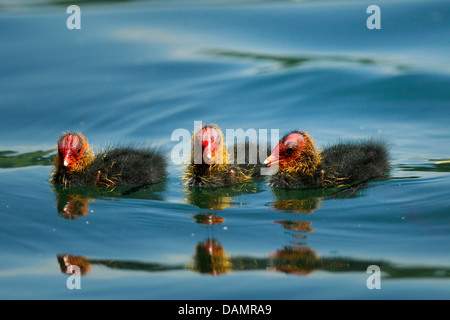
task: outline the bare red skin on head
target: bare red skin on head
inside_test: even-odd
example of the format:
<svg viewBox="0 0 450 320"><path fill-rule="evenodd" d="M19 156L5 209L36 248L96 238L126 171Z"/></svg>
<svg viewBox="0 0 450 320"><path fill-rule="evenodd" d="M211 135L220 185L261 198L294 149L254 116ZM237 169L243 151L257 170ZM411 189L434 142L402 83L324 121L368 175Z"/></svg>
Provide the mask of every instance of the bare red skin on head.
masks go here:
<svg viewBox="0 0 450 320"><path fill-rule="evenodd" d="M276 165L279 165L281 168L288 167L302 152L306 143L304 135L299 132L295 132L290 134L280 141L274 149L273 153L265 160L265 164L269 167Z"/></svg>
<svg viewBox="0 0 450 320"><path fill-rule="evenodd" d="M77 163L81 161L84 155L85 147L84 143L84 139L77 134L73 134L69 133L61 137L58 142L59 165L68 169L71 170L77 167Z"/></svg>
<svg viewBox="0 0 450 320"><path fill-rule="evenodd" d="M201 147L201 154L196 157L198 159L203 158L201 163L210 164L217 163L221 163L224 161L220 157L221 152L222 148L222 134L216 128L207 126L201 129L196 136L196 141L197 145ZM199 150L194 150L194 152L198 152Z"/></svg>

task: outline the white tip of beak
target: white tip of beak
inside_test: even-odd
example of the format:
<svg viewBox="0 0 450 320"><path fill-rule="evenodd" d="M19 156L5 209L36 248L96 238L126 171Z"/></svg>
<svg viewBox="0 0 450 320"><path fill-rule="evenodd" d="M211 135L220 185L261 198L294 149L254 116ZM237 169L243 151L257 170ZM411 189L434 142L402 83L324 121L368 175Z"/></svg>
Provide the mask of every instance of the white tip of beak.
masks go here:
<svg viewBox="0 0 450 320"><path fill-rule="evenodd" d="M264 163L266 166L269 162L270 164L270 161L266 159L264 162Z"/></svg>
<svg viewBox="0 0 450 320"><path fill-rule="evenodd" d="M209 160L212 158L212 155L209 153L208 152L207 157Z"/></svg>
<svg viewBox="0 0 450 320"><path fill-rule="evenodd" d="M69 163L68 164L67 160L64 161L64 166L67 167Z"/></svg>

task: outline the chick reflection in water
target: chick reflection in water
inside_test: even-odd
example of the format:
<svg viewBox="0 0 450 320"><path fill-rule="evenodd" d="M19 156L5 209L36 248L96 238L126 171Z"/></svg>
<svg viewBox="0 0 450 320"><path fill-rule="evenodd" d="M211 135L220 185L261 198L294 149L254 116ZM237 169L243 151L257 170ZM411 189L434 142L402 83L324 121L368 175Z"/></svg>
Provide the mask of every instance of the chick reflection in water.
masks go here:
<svg viewBox="0 0 450 320"><path fill-rule="evenodd" d="M197 244L192 261L188 264L170 265L172 264L132 261L128 261L93 259L81 256L76 256L65 254L56 256L62 273L66 273L70 265L80 266L81 274L85 275L92 271L92 266L102 266L114 269L121 270L155 272L166 272L178 270L189 270L214 276L226 274L233 271L256 270L267 270L302 276L310 274L316 271L339 272L361 272L366 273L369 265L378 265L387 278L450 278L450 269L439 266L405 266L394 261L371 260L355 259L344 257L321 257L312 249L307 247L289 246L279 250L265 258L248 256L234 257L227 254L221 244L215 239L208 239Z"/></svg>
<svg viewBox="0 0 450 320"><path fill-rule="evenodd" d="M195 253L190 263L186 265L172 265L161 263L146 263L135 261L127 261L107 260L91 259L81 256L75 256L67 254L61 254L56 257L62 273L67 273L68 267L72 265L80 267L81 275L85 275L90 272L92 266L105 266L112 269L129 270L138 270L151 272L177 270L192 270L202 274L217 275L225 274L233 270L233 263L221 244L215 239L208 239L198 243L195 248Z"/></svg>
<svg viewBox="0 0 450 320"><path fill-rule="evenodd" d="M222 225L225 219L222 217L218 216L214 214L206 213L200 213L193 216L193 217L196 223L208 225Z"/></svg>
<svg viewBox="0 0 450 320"><path fill-rule="evenodd" d="M329 263L323 264L327 260L320 259L312 249L301 247L286 247L271 254L266 258L259 258L247 256L241 257L230 257L226 252L224 248L219 241L213 238L198 243L195 248L195 253L190 263L186 265L172 265L160 263L146 263L131 261L97 260L84 257L68 255L58 255L57 258L62 273L67 273L69 265L75 265L79 267L82 275L87 274L93 265L104 266L114 269L139 270L151 272L177 270L191 270L203 274L207 274L215 276L227 274L232 271L257 270L269 270L298 275L306 275L311 273L316 270L331 270L336 267L341 268L344 264ZM349 271L355 270L349 263L345 263L345 266L349 266Z"/></svg>
<svg viewBox="0 0 450 320"><path fill-rule="evenodd" d="M90 208L90 204L100 199L115 198L129 198L155 200L164 200L161 194L165 187L165 180L156 185L146 186L145 188L125 187L121 187L111 190L106 190L94 188L68 187L70 188L55 186L52 189L56 198L56 206L58 215L64 218L73 220L88 215L88 213L93 211Z"/></svg>
<svg viewBox="0 0 450 320"><path fill-rule="evenodd" d="M195 254L193 258L193 264L189 268L203 274L218 275L224 274L230 272L233 267L232 263L229 257L226 253L222 245L215 239L210 239L198 243L195 249Z"/></svg>
<svg viewBox="0 0 450 320"><path fill-rule="evenodd" d="M317 210L321 208L321 203L326 195L326 191L320 189L298 190L289 190L274 188L273 193L275 200L269 204L273 209L286 211L295 213L310 214Z"/></svg>
<svg viewBox="0 0 450 320"><path fill-rule="evenodd" d="M293 237L302 241L307 238L307 234L315 231L312 227L312 223L308 221L290 220L286 220L288 221L275 221L275 223L277 223L281 225L286 229L294 232ZM303 245L304 243L300 242L299 243L297 239L294 243Z"/></svg>
<svg viewBox="0 0 450 320"><path fill-rule="evenodd" d="M58 215L64 218L73 220L88 215L89 210L89 204L99 197L92 192L85 192L87 191L78 188L74 189L59 188L59 187L53 190L56 196L56 206Z"/></svg>
<svg viewBox="0 0 450 320"><path fill-rule="evenodd" d="M242 185L217 189L213 189L196 187L185 187L184 191L186 204L188 203L202 209L216 210L220 210L239 205L243 202L239 201L238 197L248 194L258 193L262 191L262 190L259 184L255 182L248 182Z"/></svg>
<svg viewBox="0 0 450 320"><path fill-rule="evenodd" d="M352 186L348 187L341 187L337 188L331 187L327 189L303 189L299 190L293 189L283 189L277 188L271 189L276 200L269 204L274 209L279 210L283 210L294 213L310 214L321 208L321 203L327 199L331 199L356 197L360 196L358 194L353 192Z"/></svg>

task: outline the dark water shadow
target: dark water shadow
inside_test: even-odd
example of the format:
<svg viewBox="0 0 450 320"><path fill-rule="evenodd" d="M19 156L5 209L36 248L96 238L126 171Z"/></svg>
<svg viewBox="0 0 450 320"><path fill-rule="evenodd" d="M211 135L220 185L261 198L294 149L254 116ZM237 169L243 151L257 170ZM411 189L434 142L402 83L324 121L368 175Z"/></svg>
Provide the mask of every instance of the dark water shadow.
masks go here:
<svg viewBox="0 0 450 320"><path fill-rule="evenodd" d="M203 53L215 57L223 57L239 59L244 59L256 61L263 61L275 63L278 67L278 69L287 69L301 67L317 62L334 63L344 63L359 66L374 66L389 67L397 71L406 71L412 68L403 64L393 64L391 62L365 57L355 57L340 55L306 55L286 56L266 54L251 52L246 52L218 49L210 49L208 50L204 50Z"/></svg>
<svg viewBox="0 0 450 320"><path fill-rule="evenodd" d="M450 160L446 159L429 159L430 163L414 165L403 165L401 164L397 167L404 171L429 172L450 172Z"/></svg>

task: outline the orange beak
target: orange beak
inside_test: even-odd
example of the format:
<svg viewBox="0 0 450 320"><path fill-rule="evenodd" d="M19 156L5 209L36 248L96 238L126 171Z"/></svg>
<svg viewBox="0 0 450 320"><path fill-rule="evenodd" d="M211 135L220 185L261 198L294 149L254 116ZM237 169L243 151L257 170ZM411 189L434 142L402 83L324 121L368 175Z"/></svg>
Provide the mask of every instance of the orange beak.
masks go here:
<svg viewBox="0 0 450 320"><path fill-rule="evenodd" d="M70 151L67 151L64 156L64 163L63 161L64 167L68 167L69 166L71 162L70 157Z"/></svg>
<svg viewBox="0 0 450 320"><path fill-rule="evenodd" d="M264 162L264 163L267 167L271 167L279 164L279 150L278 145L273 152Z"/></svg>
<svg viewBox="0 0 450 320"><path fill-rule="evenodd" d="M205 163L210 164L213 162L215 148L213 147L211 143L207 142L204 142L203 145L204 150L203 153L203 158L205 162Z"/></svg>

